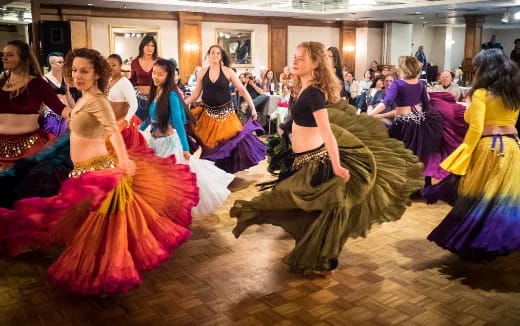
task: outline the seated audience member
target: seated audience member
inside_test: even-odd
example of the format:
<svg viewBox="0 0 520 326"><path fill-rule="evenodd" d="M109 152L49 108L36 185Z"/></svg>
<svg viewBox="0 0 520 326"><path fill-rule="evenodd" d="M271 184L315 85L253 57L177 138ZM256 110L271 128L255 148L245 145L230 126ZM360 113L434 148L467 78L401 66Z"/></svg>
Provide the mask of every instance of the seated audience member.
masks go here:
<svg viewBox="0 0 520 326"><path fill-rule="evenodd" d="M459 68L455 70L454 74L453 83L457 84L459 86L464 86L463 71Z"/></svg>
<svg viewBox="0 0 520 326"><path fill-rule="evenodd" d="M375 79L374 79L372 83L371 87L368 91L367 96L367 104L371 102L376 94L377 93L382 90L383 90L384 86L383 77L379 77Z"/></svg>
<svg viewBox="0 0 520 326"><path fill-rule="evenodd" d="M272 70L268 70L265 75L265 77L262 81L262 88L264 92L265 93L269 92L272 94L276 91L277 83L275 75L273 71Z"/></svg>
<svg viewBox="0 0 520 326"><path fill-rule="evenodd" d="M277 109L270 115L270 120L277 120L277 125L279 125L284 122L287 117L289 113L289 106L292 100L291 94L292 92L290 88L287 84L283 84L282 87L282 93L281 97L278 101L277 105Z"/></svg>
<svg viewBox="0 0 520 326"><path fill-rule="evenodd" d="M374 60L375 61L372 61L369 68L368 69L372 75L373 76L375 72L378 72L379 70L378 66L378 62Z"/></svg>
<svg viewBox="0 0 520 326"><path fill-rule="evenodd" d="M250 72L245 72L242 81L247 91L253 100L255 107L257 112L262 113L263 107L268 100L270 96L263 94L262 88L258 86L255 82L254 77ZM266 122L260 119L265 115L259 113L259 119L261 123ZM242 95L239 90L239 95L243 96ZM243 100L239 101L242 102Z"/></svg>
<svg viewBox="0 0 520 326"><path fill-rule="evenodd" d="M388 66L384 66L386 67L383 67L382 74L383 77L385 77L389 74L391 74L390 69Z"/></svg>
<svg viewBox="0 0 520 326"><path fill-rule="evenodd" d="M451 72L447 71L445 71L441 73L440 78L440 84L434 86L432 90L432 92L450 92L454 97L457 102L460 99L461 93L460 89L458 85L452 82L452 77Z"/></svg>
<svg viewBox="0 0 520 326"><path fill-rule="evenodd" d="M367 112L369 113L380 103L382 103L386 95L386 91L390 88L391 85L394 80L394 76L391 74L387 74L383 79L384 84L383 88L377 91L368 103L368 107ZM381 118L385 125L390 127L394 120L393 116ZM392 102L386 106L384 111L381 112L381 114L385 114L394 110L395 106Z"/></svg>
<svg viewBox="0 0 520 326"><path fill-rule="evenodd" d="M292 73L291 74L290 69L287 65L286 67L284 67L283 73L280 74L280 79L279 77L280 82L286 84L284 83L289 83L289 81L292 81L294 77Z"/></svg>
<svg viewBox="0 0 520 326"><path fill-rule="evenodd" d="M355 105L354 100L359 94L358 95L358 90L359 86L357 81L354 78L352 73L350 72L345 72L344 75L344 86L347 96L348 100L350 104Z"/></svg>

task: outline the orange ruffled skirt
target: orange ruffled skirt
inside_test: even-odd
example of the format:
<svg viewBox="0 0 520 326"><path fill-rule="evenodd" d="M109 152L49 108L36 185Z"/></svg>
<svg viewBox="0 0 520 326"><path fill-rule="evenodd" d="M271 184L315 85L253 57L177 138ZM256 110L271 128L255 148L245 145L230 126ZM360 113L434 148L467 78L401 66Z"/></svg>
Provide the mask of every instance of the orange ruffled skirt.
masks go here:
<svg viewBox="0 0 520 326"><path fill-rule="evenodd" d="M69 291L89 295L110 294L128 291L141 283L140 273L155 268L170 256L171 252L190 237L191 211L199 200L195 177L187 165L175 164L175 157L163 158L156 157L151 150L137 149L128 152L136 164L136 174L132 177L123 176L122 171L115 167L114 159L108 155L75 165L71 178L64 182L58 195L46 198L29 198L18 201L12 210L0 209L0 237L17 243L18 252L23 249L61 244L65 244L65 250L48 271L49 281Z"/></svg>
<svg viewBox="0 0 520 326"><path fill-rule="evenodd" d="M194 129L194 132L200 141L203 143L204 147L213 148L222 143L238 135L243 128L242 124L235 113L230 113L225 119L221 120L210 117L202 107L197 107L191 111L197 119L197 123Z"/></svg>

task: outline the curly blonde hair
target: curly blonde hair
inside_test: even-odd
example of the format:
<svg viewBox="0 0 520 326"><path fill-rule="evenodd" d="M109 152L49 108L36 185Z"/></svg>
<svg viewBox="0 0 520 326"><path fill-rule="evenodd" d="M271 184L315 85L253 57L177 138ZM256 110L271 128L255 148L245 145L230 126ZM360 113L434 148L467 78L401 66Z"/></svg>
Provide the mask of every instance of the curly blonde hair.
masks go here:
<svg viewBox="0 0 520 326"><path fill-rule="evenodd" d="M398 60L399 64L399 71L403 73L405 79L412 79L417 77L421 72L422 67L423 63L419 62L417 58L412 56L400 56Z"/></svg>
<svg viewBox="0 0 520 326"><path fill-rule="evenodd" d="M299 43L298 48L304 49L312 61L318 65L313 71L313 85L322 90L325 95L325 97L329 103L334 103L340 100L341 83L335 73L334 68L327 56L326 49L323 43L310 41ZM297 95L300 91L302 86L299 76L294 83L294 90Z"/></svg>

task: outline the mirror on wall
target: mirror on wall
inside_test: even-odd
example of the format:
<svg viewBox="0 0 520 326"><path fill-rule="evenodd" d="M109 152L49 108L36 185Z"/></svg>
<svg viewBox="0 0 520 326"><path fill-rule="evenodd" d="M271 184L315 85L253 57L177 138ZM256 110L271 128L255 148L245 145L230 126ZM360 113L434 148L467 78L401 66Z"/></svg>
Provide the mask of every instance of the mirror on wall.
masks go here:
<svg viewBox="0 0 520 326"><path fill-rule="evenodd" d="M216 29L216 43L224 48L231 58L231 66L234 67L244 67L242 68L254 67L253 62L254 50L254 31L250 30L219 29Z"/></svg>
<svg viewBox="0 0 520 326"><path fill-rule="evenodd" d="M130 71L130 65L132 60L138 56L139 52L139 45L143 37L147 35L151 35L154 36L158 44L158 54L161 55L161 50L160 27L121 26L109 25L110 54L116 53L121 56L123 63L123 71Z"/></svg>

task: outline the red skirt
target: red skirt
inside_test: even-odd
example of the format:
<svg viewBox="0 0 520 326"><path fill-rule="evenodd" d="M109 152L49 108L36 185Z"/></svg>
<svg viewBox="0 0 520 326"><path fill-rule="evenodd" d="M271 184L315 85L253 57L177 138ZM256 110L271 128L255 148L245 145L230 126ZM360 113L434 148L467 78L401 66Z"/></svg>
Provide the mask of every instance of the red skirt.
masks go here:
<svg viewBox="0 0 520 326"><path fill-rule="evenodd" d="M191 210L199 201L195 177L187 165L175 164L175 158L159 158L150 150L129 150L129 156L136 164L136 174L132 177L123 176L122 171L115 167L115 159L109 155L98 157L87 162L76 163L70 179L64 182L58 195L46 198L28 198L18 201L12 210L0 208L0 238L8 239L11 246L10 254L14 255L27 248L46 247L57 244L65 245L65 250L48 271L49 281L69 291L87 295L98 294L112 294L130 290L141 283L140 272L155 268L190 236Z"/></svg>
<svg viewBox="0 0 520 326"><path fill-rule="evenodd" d="M147 143L145 139L138 129L141 124L141 121L135 114L130 121L127 126L125 120L119 120L118 123L119 129L121 133L127 149L131 149L135 147L142 147L147 148Z"/></svg>

